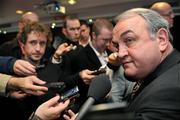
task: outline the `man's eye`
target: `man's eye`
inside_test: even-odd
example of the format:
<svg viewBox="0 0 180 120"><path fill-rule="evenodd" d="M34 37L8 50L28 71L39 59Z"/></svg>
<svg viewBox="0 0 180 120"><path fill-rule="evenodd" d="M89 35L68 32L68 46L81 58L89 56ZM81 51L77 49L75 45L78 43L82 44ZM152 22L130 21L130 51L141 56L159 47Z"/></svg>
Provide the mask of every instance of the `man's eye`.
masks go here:
<svg viewBox="0 0 180 120"><path fill-rule="evenodd" d="M30 44L32 45L36 45L38 43L35 41L31 41Z"/></svg>
<svg viewBox="0 0 180 120"><path fill-rule="evenodd" d="M70 28L71 31L80 30L80 27L76 27L78 28Z"/></svg>
<svg viewBox="0 0 180 120"><path fill-rule="evenodd" d="M74 28L69 28L69 30L74 30Z"/></svg>
<svg viewBox="0 0 180 120"><path fill-rule="evenodd" d="M126 38L125 41L126 45L129 46L133 45L135 43L135 39L131 38Z"/></svg>
<svg viewBox="0 0 180 120"><path fill-rule="evenodd" d="M119 48L119 44L114 42L112 42L113 46L118 49Z"/></svg>
<svg viewBox="0 0 180 120"><path fill-rule="evenodd" d="M46 44L46 42L40 42L41 47L42 46L45 46Z"/></svg>

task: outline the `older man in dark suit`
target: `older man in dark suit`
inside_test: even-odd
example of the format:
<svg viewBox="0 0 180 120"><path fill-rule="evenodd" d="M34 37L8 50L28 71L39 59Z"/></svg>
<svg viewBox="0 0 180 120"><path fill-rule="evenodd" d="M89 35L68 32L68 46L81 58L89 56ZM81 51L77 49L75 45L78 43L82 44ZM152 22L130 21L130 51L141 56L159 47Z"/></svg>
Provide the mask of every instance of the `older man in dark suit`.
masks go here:
<svg viewBox="0 0 180 120"><path fill-rule="evenodd" d="M121 63L124 69L124 73L127 79L137 82L133 90L129 107L128 106L129 111L135 112L136 118L143 120L176 120L180 119L180 98L179 94L180 90L180 54L174 49L170 42L170 37L169 27L167 21L161 16L157 13L151 10L147 9L139 8L135 8L137 9L132 9L123 13L117 17L117 23L113 31L113 41L119 45L119 49L118 56Z"/></svg>

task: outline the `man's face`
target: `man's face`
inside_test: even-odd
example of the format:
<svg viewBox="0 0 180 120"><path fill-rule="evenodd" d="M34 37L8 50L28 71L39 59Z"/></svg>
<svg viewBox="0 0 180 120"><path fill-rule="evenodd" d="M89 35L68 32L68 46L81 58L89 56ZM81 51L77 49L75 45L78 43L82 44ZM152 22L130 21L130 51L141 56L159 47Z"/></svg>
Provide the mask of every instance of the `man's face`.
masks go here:
<svg viewBox="0 0 180 120"><path fill-rule="evenodd" d="M85 25L81 25L80 29L80 33L81 39L83 39L88 40L88 39L90 35L90 28Z"/></svg>
<svg viewBox="0 0 180 120"><path fill-rule="evenodd" d="M39 17L34 13L28 12L30 13L26 13L19 22L18 25L19 31L21 32L24 27L30 22L39 22Z"/></svg>
<svg viewBox="0 0 180 120"><path fill-rule="evenodd" d="M101 53L104 52L111 41L112 39L112 31L106 28L102 28L99 35L96 36L95 34L93 35L94 45L97 50Z"/></svg>
<svg viewBox="0 0 180 120"><path fill-rule="evenodd" d="M73 41L78 41L80 36L80 24L79 20L75 20L77 19L73 20L67 20L67 25L65 26L67 26L65 30L67 32L65 34L67 38L68 38Z"/></svg>
<svg viewBox="0 0 180 120"><path fill-rule="evenodd" d="M35 63L40 61L40 60L43 56L45 52L47 42L47 38L45 34L41 32L36 32L32 31L32 32L28 34L27 40L26 43L21 45L21 48L24 56L26 60L29 60L35 62Z"/></svg>
<svg viewBox="0 0 180 120"><path fill-rule="evenodd" d="M174 17L174 14L171 6L167 5L164 5L159 12L162 17L164 17L164 20L165 18L168 22L170 27L173 27L174 19L173 21Z"/></svg>
<svg viewBox="0 0 180 120"><path fill-rule="evenodd" d="M150 38L150 34L148 33L147 26L144 19L139 16L135 16L118 22L114 28L113 33L113 43L116 43L118 47L119 51L118 52L119 59L122 64L126 76L131 77L134 79L139 80L144 78L145 77L154 70L161 61L161 51L159 47L160 47L158 40L156 38L154 39Z"/></svg>

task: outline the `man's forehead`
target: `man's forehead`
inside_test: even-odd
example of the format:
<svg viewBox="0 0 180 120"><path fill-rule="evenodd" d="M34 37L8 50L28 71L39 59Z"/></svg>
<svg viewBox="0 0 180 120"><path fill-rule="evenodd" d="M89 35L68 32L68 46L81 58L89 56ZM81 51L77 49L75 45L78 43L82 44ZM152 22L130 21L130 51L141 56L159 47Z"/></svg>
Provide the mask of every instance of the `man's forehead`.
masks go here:
<svg viewBox="0 0 180 120"><path fill-rule="evenodd" d="M113 30L113 36L116 36L117 38L117 34L120 38L120 35L123 31L124 27L121 25L123 24L120 20L115 26ZM126 28L127 30L127 26L125 26Z"/></svg>
<svg viewBox="0 0 180 120"><path fill-rule="evenodd" d="M38 37L43 37L47 38L47 36L45 32L35 31L31 31L28 35L28 37L33 37L31 36Z"/></svg>
<svg viewBox="0 0 180 120"><path fill-rule="evenodd" d="M39 17L37 15L33 13L28 13L30 14L26 14L21 18L25 21L38 22L39 21Z"/></svg>
<svg viewBox="0 0 180 120"><path fill-rule="evenodd" d="M80 27L80 23L78 19L73 19L75 20L67 20L67 26L72 25L79 25Z"/></svg>
<svg viewBox="0 0 180 120"><path fill-rule="evenodd" d="M115 26L113 30L113 34L115 34L120 30L120 26L121 28L119 21Z"/></svg>
<svg viewBox="0 0 180 120"><path fill-rule="evenodd" d="M122 29L117 29L117 30L113 32L113 40L116 41L125 35L129 33L134 33L133 30L129 29L121 30Z"/></svg>
<svg viewBox="0 0 180 120"><path fill-rule="evenodd" d="M46 35L46 33L41 31L31 31L29 34L42 35Z"/></svg>
<svg viewBox="0 0 180 120"><path fill-rule="evenodd" d="M142 17L138 15L135 15L129 18L123 19L118 21L113 30L113 34L116 34L121 31L131 30L133 28L137 28L137 26L140 26L145 25L146 27L146 22L145 21Z"/></svg>
<svg viewBox="0 0 180 120"><path fill-rule="evenodd" d="M89 28L85 25L81 25L80 28L83 29L87 29Z"/></svg>

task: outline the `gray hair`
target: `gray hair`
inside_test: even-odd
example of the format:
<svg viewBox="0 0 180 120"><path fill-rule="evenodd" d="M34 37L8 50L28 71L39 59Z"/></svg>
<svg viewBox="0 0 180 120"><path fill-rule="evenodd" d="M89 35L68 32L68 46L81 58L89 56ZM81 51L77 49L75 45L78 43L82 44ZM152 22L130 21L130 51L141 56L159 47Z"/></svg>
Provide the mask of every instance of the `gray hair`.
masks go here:
<svg viewBox="0 0 180 120"><path fill-rule="evenodd" d="M156 34L160 28L163 28L167 30L169 37L170 41L174 40L173 39L173 38L169 30L169 25L167 21L158 13L152 10L144 8L135 8L131 9L117 16L115 19L116 22L133 17L138 15L142 17L145 21L147 24L148 29L150 33L150 37L153 38L155 38Z"/></svg>

